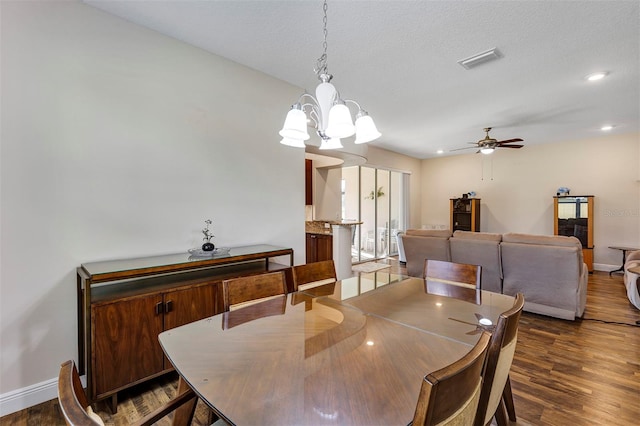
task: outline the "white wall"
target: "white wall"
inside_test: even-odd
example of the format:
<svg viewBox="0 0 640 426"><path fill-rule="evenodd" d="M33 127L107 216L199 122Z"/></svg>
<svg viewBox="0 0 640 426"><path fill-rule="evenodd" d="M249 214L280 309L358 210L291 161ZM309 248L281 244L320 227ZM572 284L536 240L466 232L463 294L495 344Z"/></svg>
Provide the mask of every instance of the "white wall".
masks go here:
<svg viewBox="0 0 640 426"><path fill-rule="evenodd" d="M76 2L1 2L2 99L1 136L1 304L0 416L6 414L8 407L36 401L10 401L9 396L56 379L61 361L77 357L76 290L75 268L83 262L178 252L200 245L205 218L213 220L214 243L221 247L266 243L294 248L297 263L304 263L304 151L279 144L278 132L292 100L297 98L301 89Z"/></svg>
<svg viewBox="0 0 640 426"><path fill-rule="evenodd" d="M314 202L316 209L316 220L341 220L341 181L342 177L341 168L316 168L314 175L314 185L315 187Z"/></svg>
<svg viewBox="0 0 640 426"><path fill-rule="evenodd" d="M526 146L518 150L501 149L489 156L474 154L422 160L422 224L449 223L449 198L459 197L465 192L474 191L481 200L481 231L498 233L517 232L552 235L553 231L553 197L560 186L570 187L572 195L595 195L594 234L594 264L620 266L622 258L621 251L609 249L608 245L640 246L640 187L638 171L640 167L640 134L629 134L553 144Z"/></svg>

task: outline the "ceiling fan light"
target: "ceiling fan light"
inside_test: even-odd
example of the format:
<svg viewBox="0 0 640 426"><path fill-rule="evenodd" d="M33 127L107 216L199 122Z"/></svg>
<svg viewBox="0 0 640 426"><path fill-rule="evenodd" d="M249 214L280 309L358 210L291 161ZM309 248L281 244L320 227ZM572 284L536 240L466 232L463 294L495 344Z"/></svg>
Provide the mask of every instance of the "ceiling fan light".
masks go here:
<svg viewBox="0 0 640 426"><path fill-rule="evenodd" d="M353 135L356 130L352 120L350 112L348 108L343 102L339 101L330 110L329 114L328 125L325 131L326 135L331 138L345 138Z"/></svg>
<svg viewBox="0 0 640 426"><path fill-rule="evenodd" d="M310 137L307 131L307 119L306 115L302 110L300 104L294 104L291 110L287 114L283 128L281 129L279 133L283 138L287 139L308 140Z"/></svg>
<svg viewBox="0 0 640 426"><path fill-rule="evenodd" d="M319 148L320 150L339 149L343 148L343 144L342 146L341 141L339 138L331 138L327 139L323 139Z"/></svg>
<svg viewBox="0 0 640 426"><path fill-rule="evenodd" d="M495 149L494 147L484 146L486 147L482 147L480 150L481 153L487 155L493 153Z"/></svg>
<svg viewBox="0 0 640 426"><path fill-rule="evenodd" d="M355 124L355 129L356 135L355 144L360 144L370 142L380 137L381 134L376 127L372 119L366 111L360 111L357 116Z"/></svg>
<svg viewBox="0 0 640 426"><path fill-rule="evenodd" d="M280 142L281 144L293 147L301 148L305 148L305 144L303 140L299 139L285 138L284 137Z"/></svg>

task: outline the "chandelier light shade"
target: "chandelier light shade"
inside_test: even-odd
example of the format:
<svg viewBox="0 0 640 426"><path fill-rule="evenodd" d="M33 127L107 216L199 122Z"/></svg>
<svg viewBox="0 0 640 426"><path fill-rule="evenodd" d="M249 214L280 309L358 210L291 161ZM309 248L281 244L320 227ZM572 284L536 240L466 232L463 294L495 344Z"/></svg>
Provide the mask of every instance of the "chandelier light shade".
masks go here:
<svg viewBox="0 0 640 426"><path fill-rule="evenodd" d="M315 72L321 82L316 88L315 96L305 92L292 107L286 117L284 125L279 133L283 138L280 143L290 146L299 147L305 147L304 141L310 138L307 129L308 123L312 124L321 140L320 149L337 149L344 148L340 140L355 135L355 143L360 144L370 142L381 136L369 114L361 108L356 101L349 99L342 99L334 85L330 82L333 76L328 73L327 62L327 4L326 0L323 5L324 17L324 32L323 53L317 61ZM348 104L353 104L357 109L355 125Z"/></svg>
<svg viewBox="0 0 640 426"><path fill-rule="evenodd" d="M279 133L283 138L292 139L303 141L308 140L310 137L307 131L307 117L301 108L300 104L294 104L288 114L287 114L283 128Z"/></svg>
<svg viewBox="0 0 640 426"><path fill-rule="evenodd" d="M332 138L330 139L322 139L321 145L319 148L320 150L335 149L339 149L343 148L343 146L340 139L338 138Z"/></svg>
<svg viewBox="0 0 640 426"><path fill-rule="evenodd" d="M294 147L300 148L304 148L305 146L304 141L300 139L293 139L284 137L280 142L281 144Z"/></svg>
<svg viewBox="0 0 640 426"><path fill-rule="evenodd" d="M356 130L352 120L350 111L344 102L339 100L332 107L329 112L328 126L325 132L328 137L333 138L345 138L354 135Z"/></svg>
<svg viewBox="0 0 640 426"><path fill-rule="evenodd" d="M355 128L356 136L355 143L358 144L366 143L379 138L381 134L376 127L372 119L365 110L360 110L358 113L355 124Z"/></svg>

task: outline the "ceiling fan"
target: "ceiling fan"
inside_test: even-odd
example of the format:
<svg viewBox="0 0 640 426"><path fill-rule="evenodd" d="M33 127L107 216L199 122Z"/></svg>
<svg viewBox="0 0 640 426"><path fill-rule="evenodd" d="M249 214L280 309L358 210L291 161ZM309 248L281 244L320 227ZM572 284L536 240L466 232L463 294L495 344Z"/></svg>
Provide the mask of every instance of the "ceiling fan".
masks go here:
<svg viewBox="0 0 640 426"><path fill-rule="evenodd" d="M478 148L478 151L475 153L491 154L496 148L522 148L523 144L508 145L514 142L520 142L524 139L517 138L499 141L489 136L489 131L493 128L489 127L483 129L486 133L485 138L480 140L477 142L469 143L476 146L471 147L467 147L451 150L454 151L467 149L474 148Z"/></svg>

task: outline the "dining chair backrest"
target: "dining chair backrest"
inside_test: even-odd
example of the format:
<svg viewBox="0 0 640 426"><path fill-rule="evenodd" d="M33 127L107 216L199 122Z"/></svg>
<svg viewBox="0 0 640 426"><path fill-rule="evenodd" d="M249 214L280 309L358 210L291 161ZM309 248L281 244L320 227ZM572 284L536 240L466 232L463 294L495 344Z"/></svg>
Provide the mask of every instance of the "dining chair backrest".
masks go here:
<svg viewBox="0 0 640 426"><path fill-rule="evenodd" d="M503 392L509 379L508 373L511 367L515 351L519 321L524 305L524 297L522 293L517 293L513 307L500 315L492 335L487 354L483 375L483 384L475 424L477 426L483 426L489 424L495 415L500 425L503 421L497 417L501 416L504 420ZM512 398L510 391L507 397ZM512 404L511 400L506 402Z"/></svg>
<svg viewBox="0 0 640 426"><path fill-rule="evenodd" d="M271 316L282 315L285 313L287 296L284 294L271 298L267 298L266 300L253 304L242 309L237 309L225 312L224 312L222 320L222 326L224 330L230 329L237 326L259 319Z"/></svg>
<svg viewBox="0 0 640 426"><path fill-rule="evenodd" d="M237 309L271 298L287 294L286 279L283 271L278 271L274 272L268 272L260 274L240 277L223 281L223 297L224 311Z"/></svg>
<svg viewBox="0 0 640 426"><path fill-rule="evenodd" d="M104 426L103 420L92 410L85 393L77 370L73 360L68 360L62 364L59 372L58 385L58 395L59 405L66 423L69 426ZM193 390L189 389L181 393L162 406L148 414L141 419L130 423L131 426L148 426L153 424L173 411L182 406L188 403L192 403L191 414L185 419L190 422L196 405L196 396Z"/></svg>
<svg viewBox="0 0 640 426"><path fill-rule="evenodd" d="M323 285L335 283L337 278L334 261L332 260L325 260L327 261L316 262L295 266L292 269L294 291L304 290L306 289Z"/></svg>
<svg viewBox="0 0 640 426"><path fill-rule="evenodd" d="M417 426L452 424L468 425L472 424L476 414L482 382L481 376L491 334L485 331L470 352L460 359L452 364L429 374L423 380L412 425Z"/></svg>
<svg viewBox="0 0 640 426"><path fill-rule="evenodd" d="M426 259L424 267L424 276L426 280L433 280L474 288L480 289L481 281L481 274L482 268L478 265L465 264L438 260Z"/></svg>

